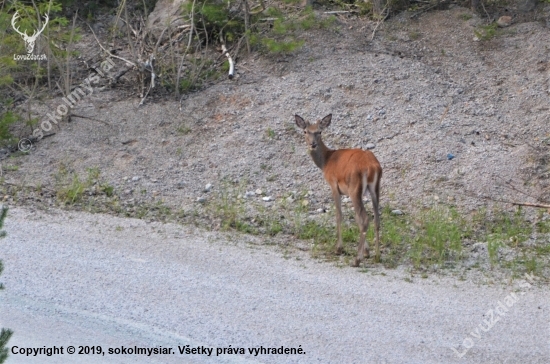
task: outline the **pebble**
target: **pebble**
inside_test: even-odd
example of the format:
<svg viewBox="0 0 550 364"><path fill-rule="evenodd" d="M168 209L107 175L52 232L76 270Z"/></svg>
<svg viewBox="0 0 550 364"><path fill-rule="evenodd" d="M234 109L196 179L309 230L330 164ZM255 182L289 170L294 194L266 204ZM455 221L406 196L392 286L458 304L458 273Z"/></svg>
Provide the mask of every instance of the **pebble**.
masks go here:
<svg viewBox="0 0 550 364"><path fill-rule="evenodd" d="M255 191L256 195L262 195L263 193L264 192L260 189L258 189Z"/></svg>
<svg viewBox="0 0 550 364"><path fill-rule="evenodd" d="M373 149L375 148L375 144L371 143L367 143L369 144L365 144L367 145L365 146L367 150Z"/></svg>
<svg viewBox="0 0 550 364"><path fill-rule="evenodd" d="M134 176L132 179L133 182L136 182L140 180L140 177L138 176Z"/></svg>
<svg viewBox="0 0 550 364"><path fill-rule="evenodd" d="M305 199L302 201L302 205L304 206L308 206L310 202L308 202L310 201Z"/></svg>
<svg viewBox="0 0 550 364"><path fill-rule="evenodd" d="M206 197L202 196L197 198L197 202L201 203L205 203L206 201Z"/></svg>
<svg viewBox="0 0 550 364"><path fill-rule="evenodd" d="M176 186L178 189L183 189L185 187L186 183L184 182L178 182Z"/></svg>
<svg viewBox="0 0 550 364"><path fill-rule="evenodd" d="M448 154L447 155L447 159L450 160L454 159L455 156L451 153L450 153Z"/></svg>
<svg viewBox="0 0 550 364"><path fill-rule="evenodd" d="M390 212L394 215L403 215L403 212L401 210L397 209L393 210Z"/></svg>
<svg viewBox="0 0 550 364"><path fill-rule="evenodd" d="M212 184L210 183L206 184L206 185L204 189L204 192L210 192L212 188Z"/></svg>
<svg viewBox="0 0 550 364"><path fill-rule="evenodd" d="M255 194L255 193L251 191L246 191L248 192L245 192L244 198L248 198L254 196Z"/></svg>
<svg viewBox="0 0 550 364"><path fill-rule="evenodd" d="M272 201L273 200L272 196L265 196L267 197L263 197L262 200L268 202L268 201Z"/></svg>

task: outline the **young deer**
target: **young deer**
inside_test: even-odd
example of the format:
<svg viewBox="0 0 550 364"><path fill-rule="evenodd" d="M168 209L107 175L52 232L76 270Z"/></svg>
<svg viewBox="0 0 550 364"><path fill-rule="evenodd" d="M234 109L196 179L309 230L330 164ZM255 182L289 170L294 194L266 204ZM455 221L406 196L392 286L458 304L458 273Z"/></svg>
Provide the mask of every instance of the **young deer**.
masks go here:
<svg viewBox="0 0 550 364"><path fill-rule="evenodd" d="M306 143L309 147L309 152L315 164L322 169L325 178L331 188L336 207L337 232L338 238L337 253L341 255L342 249L341 224L342 215L341 208L341 195L346 195L350 197L353 203L357 222L360 230L358 253L353 266L358 266L364 255L369 258L369 251L365 244L365 238L369 223L369 219L361 198L368 189L371 197L374 211L374 216L376 240L376 261L380 260L379 239L379 194L382 171L380 164L372 152L359 149L350 149L330 150L323 142L321 138L321 132L331 124L332 113L312 125L296 114L295 119L297 126L304 130Z"/></svg>

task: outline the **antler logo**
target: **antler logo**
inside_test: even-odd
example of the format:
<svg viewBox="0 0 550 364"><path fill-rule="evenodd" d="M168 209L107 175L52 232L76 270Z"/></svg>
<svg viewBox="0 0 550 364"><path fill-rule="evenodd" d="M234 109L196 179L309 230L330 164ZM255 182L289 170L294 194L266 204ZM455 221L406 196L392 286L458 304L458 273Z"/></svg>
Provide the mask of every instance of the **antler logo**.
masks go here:
<svg viewBox="0 0 550 364"><path fill-rule="evenodd" d="M44 23L42 27L38 32L35 30L31 36L27 36L26 30L23 34L20 30L19 32L19 27L16 27L15 23L19 16L18 11L13 15L11 23L14 30L23 37L28 55L33 52L35 44L37 38L42 32L45 28L48 23L49 19L47 13L44 17Z"/></svg>

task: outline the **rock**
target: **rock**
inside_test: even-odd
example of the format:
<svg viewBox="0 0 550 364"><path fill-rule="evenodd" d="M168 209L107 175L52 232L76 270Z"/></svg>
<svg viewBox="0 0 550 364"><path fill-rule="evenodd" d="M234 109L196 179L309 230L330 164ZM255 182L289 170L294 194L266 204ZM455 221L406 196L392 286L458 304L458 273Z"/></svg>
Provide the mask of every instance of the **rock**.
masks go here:
<svg viewBox="0 0 550 364"><path fill-rule="evenodd" d="M176 186L178 189L182 189L185 188L186 184L185 182L178 182Z"/></svg>
<svg viewBox="0 0 550 364"><path fill-rule="evenodd" d="M304 199L302 202L302 206L308 206L310 204L309 200Z"/></svg>
<svg viewBox="0 0 550 364"><path fill-rule="evenodd" d="M257 189L255 192L256 195L262 195L263 193L264 192L260 189Z"/></svg>
<svg viewBox="0 0 550 364"><path fill-rule="evenodd" d="M448 153L447 155L447 159L450 160L454 159L455 156L451 153Z"/></svg>
<svg viewBox="0 0 550 364"><path fill-rule="evenodd" d="M210 183L206 184L206 185L204 189L204 192L210 192L212 188L212 184Z"/></svg>
<svg viewBox="0 0 550 364"><path fill-rule="evenodd" d="M255 192L249 191L247 191L244 196L246 198L247 198L251 197L255 195Z"/></svg>
<svg viewBox="0 0 550 364"><path fill-rule="evenodd" d="M403 212L401 210L397 209L393 210L390 212L394 215L403 215Z"/></svg>
<svg viewBox="0 0 550 364"><path fill-rule="evenodd" d="M263 197L262 200L266 202L272 201L273 200L272 196L265 196L267 197Z"/></svg>
<svg viewBox="0 0 550 364"><path fill-rule="evenodd" d="M497 21L497 25L502 28L510 26L512 22L512 17L510 16L501 16Z"/></svg>
<svg viewBox="0 0 550 364"><path fill-rule="evenodd" d="M132 179L133 182L136 182L140 180L140 177L138 176L134 176Z"/></svg>
<svg viewBox="0 0 550 364"><path fill-rule="evenodd" d="M375 144L371 143L367 143L365 147L367 150L374 149L376 147Z"/></svg>
<svg viewBox="0 0 550 364"><path fill-rule="evenodd" d="M206 202L206 197L202 196L197 198L197 202L201 203L201 204Z"/></svg>
<svg viewBox="0 0 550 364"><path fill-rule="evenodd" d="M183 17L181 16L183 11L183 4L187 3L187 0L160 0L156 2L154 10L148 15L146 27L148 31L152 33L157 38L161 35L162 31L169 25L173 28L185 24ZM164 34L165 38L166 34Z"/></svg>

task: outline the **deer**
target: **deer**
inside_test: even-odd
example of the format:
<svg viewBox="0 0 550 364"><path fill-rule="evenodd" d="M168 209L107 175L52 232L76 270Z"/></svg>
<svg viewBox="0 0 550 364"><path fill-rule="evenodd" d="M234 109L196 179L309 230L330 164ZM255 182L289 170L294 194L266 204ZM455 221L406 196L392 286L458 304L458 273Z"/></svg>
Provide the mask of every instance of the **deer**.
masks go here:
<svg viewBox="0 0 550 364"><path fill-rule="evenodd" d="M341 195L350 196L354 208L356 219L360 232L357 256L351 265L357 268L364 257L369 258L369 249L365 246L366 234L369 224L369 219L362 200L364 194L369 190L374 212L375 238L376 246L375 259L376 263L380 260L379 237L380 220L379 209L380 182L382 175L382 167L372 151L359 149L343 149L333 150L328 148L322 141L321 134L331 123L332 113L312 124L306 121L296 113L295 118L296 125L304 131L305 140L314 163L322 170L324 177L331 189L336 208L337 239L336 254L342 254L342 246L341 223L342 218L341 203Z"/></svg>
<svg viewBox="0 0 550 364"><path fill-rule="evenodd" d="M19 16L18 12L16 11L12 18L11 23L13 28L16 32L22 36L25 43L26 49L28 54L31 54L33 52L35 44L37 38L42 32L45 28L48 23L49 19L47 13L44 17L44 23L42 27L37 33L36 29L31 36L27 36L26 30L24 33L20 31L18 26L17 28L15 23Z"/></svg>

